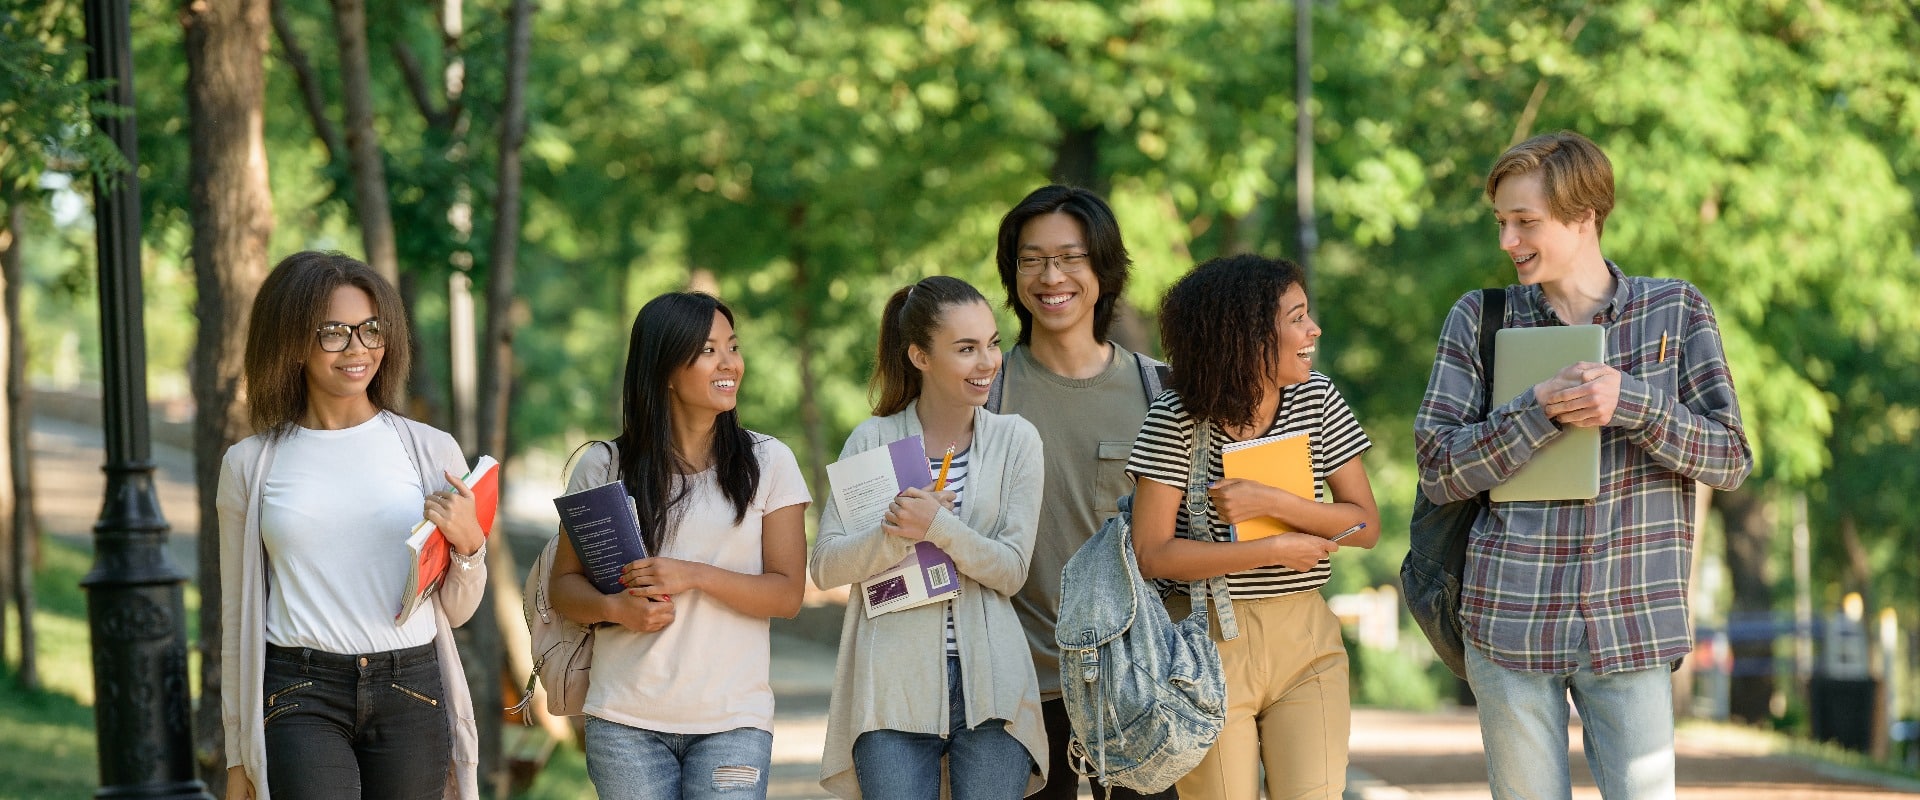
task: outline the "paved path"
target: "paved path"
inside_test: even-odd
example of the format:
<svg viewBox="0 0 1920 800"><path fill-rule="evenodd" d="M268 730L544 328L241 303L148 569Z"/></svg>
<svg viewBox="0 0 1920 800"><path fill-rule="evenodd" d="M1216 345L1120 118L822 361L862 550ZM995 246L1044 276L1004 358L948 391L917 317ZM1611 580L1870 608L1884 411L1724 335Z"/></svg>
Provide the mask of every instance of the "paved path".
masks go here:
<svg viewBox="0 0 1920 800"><path fill-rule="evenodd" d="M1476 719L1469 710L1426 714L1364 709L1354 712L1349 798L1368 800L1460 800L1489 797ZM1682 800L1799 800L1920 795L1920 781L1896 781L1768 753L1767 739L1723 728L1682 726L1677 745ZM770 797L780 800L826 797L818 785L818 765L834 671L834 647L824 642L837 628L838 611L815 607L800 622L775 621L772 680L778 698ZM35 418L34 435L37 510L47 531L85 546L103 499L101 437L97 427L43 417ZM198 523L190 452L155 443L156 485L164 512L173 529L169 550L177 566L190 575L195 571L195 533ZM508 529L516 551L537 549L554 522L540 517L541 503L517 502L509 507ZM1598 797L1581 756L1576 732L1570 747L1578 800Z"/></svg>
<svg viewBox="0 0 1920 800"><path fill-rule="evenodd" d="M1366 709L1355 711L1350 760L1358 777L1348 794L1372 800L1460 800L1489 797L1477 721L1471 709L1427 714ZM1758 734L1721 726L1683 724L1676 736L1677 775L1681 800L1800 800L1908 796L1920 791L1920 781L1900 781L1793 757L1770 754L1771 740ZM1576 782L1575 799L1599 798L1581 750L1577 725L1570 738L1569 756Z"/></svg>

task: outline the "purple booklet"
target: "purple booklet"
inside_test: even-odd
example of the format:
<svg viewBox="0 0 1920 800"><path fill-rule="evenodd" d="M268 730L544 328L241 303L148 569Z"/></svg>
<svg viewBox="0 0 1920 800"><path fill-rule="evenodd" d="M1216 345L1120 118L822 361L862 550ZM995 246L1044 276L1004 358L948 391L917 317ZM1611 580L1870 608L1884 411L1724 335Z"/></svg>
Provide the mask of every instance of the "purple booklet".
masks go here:
<svg viewBox="0 0 1920 800"><path fill-rule="evenodd" d="M902 561L863 582L860 587L866 606L866 614L870 618L881 614L915 607L957 596L961 590L957 572L951 558L936 546L921 540Z"/></svg>
<svg viewBox="0 0 1920 800"><path fill-rule="evenodd" d="M921 435L914 435L843 459L827 466L835 507L844 525L850 531L879 530L891 499L908 488L928 488L934 481ZM869 617L953 597L960 589L958 574L952 559L935 545L922 541L901 561L860 584Z"/></svg>

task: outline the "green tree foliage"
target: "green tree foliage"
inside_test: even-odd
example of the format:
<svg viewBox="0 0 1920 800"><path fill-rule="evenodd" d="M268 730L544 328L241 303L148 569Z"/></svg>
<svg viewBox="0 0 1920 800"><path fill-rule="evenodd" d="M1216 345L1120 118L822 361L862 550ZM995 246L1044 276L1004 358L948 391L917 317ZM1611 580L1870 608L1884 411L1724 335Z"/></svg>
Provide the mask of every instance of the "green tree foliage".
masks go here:
<svg viewBox="0 0 1920 800"><path fill-rule="evenodd" d="M513 447L563 452L587 438L612 435L627 330L637 306L656 293L705 279L741 311L752 380L743 396L746 423L792 442L806 461L829 460L866 409L864 386L881 300L896 287L928 273L958 274L997 298L992 233L1006 207L1051 175L1068 174L1110 193L1138 262L1129 304L1151 314L1164 287L1198 259L1247 248L1286 256L1293 247L1293 9L1286 3L926 0L772 3L761 0L586 0L548 5L537 14L531 75ZM1914 198L1920 182L1920 15L1912 2L1796 3L1774 0L1550 2L1499 7L1459 0L1320 0L1315 6L1314 128L1321 249L1315 256L1314 300L1326 334L1323 364L1353 402L1377 444L1367 461L1389 518L1387 544L1342 573L1347 586L1389 578L1413 485L1410 425L1445 310L1464 291L1512 280L1481 197L1483 172L1504 147L1530 133L1569 127L1592 135L1613 157L1620 194L1603 248L1629 273L1691 279L1716 304L1759 463L1756 487L1809 492L1823 581L1838 576L1835 527L1850 520L1869 556L1883 565L1920 547L1911 525L1920 423L1920 263ZM445 340L440 289L452 268L485 276L486 215L463 232L449 212L487 208L504 55L502 2L468 3L465 34L450 48L429 8L387 3L370 7L374 80L403 264L419 284L428 347ZM277 51L267 90L279 253L302 246L354 247L345 170L316 135L287 53ZM159 250L176 253L184 158L179 44L164 7L146 6L138 26L145 199ZM286 0L285 14L327 108L338 107L325 1ZM463 94L450 98L437 76L456 57L466 66ZM1882 568L1880 597L1899 596Z"/></svg>

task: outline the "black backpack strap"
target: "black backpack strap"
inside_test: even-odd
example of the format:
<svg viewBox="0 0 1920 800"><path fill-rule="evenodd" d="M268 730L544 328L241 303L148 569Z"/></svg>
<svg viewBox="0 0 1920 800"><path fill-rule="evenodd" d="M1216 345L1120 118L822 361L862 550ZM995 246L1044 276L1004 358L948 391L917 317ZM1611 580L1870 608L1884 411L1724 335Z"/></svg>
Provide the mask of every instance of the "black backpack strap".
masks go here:
<svg viewBox="0 0 1920 800"><path fill-rule="evenodd" d="M1482 419L1490 414L1493 402L1492 389L1495 342L1495 332L1504 326L1506 292L1504 288L1481 289L1482 302L1481 321L1478 336L1479 364L1483 378ZM1447 540L1444 556L1447 572L1457 579L1464 574L1464 563L1469 537L1467 528L1462 528ZM1491 506L1490 492L1482 492L1474 500L1484 509Z"/></svg>
<svg viewBox="0 0 1920 800"><path fill-rule="evenodd" d="M988 397L983 407L987 412L999 414L1002 406L1005 386L1005 361L1011 359L1014 351L1018 348L1017 343L1013 348L1009 348L1003 358L1002 368L995 373L990 386Z"/></svg>
<svg viewBox="0 0 1920 800"><path fill-rule="evenodd" d="M1495 332L1504 326L1506 299L1506 288L1488 288L1481 290L1482 302L1481 317L1478 336L1479 364L1483 380L1483 417L1492 410L1492 378L1494 360Z"/></svg>
<svg viewBox="0 0 1920 800"><path fill-rule="evenodd" d="M1142 353L1135 353L1142 384L1146 399L1149 404L1163 391L1170 379L1170 365L1152 358Z"/></svg>

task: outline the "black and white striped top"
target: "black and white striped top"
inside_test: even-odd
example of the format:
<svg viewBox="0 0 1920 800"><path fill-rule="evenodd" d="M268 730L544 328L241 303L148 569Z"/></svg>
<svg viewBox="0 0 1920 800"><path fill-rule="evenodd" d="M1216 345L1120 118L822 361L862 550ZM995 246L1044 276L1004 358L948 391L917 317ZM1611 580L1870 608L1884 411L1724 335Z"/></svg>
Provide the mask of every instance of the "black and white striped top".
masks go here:
<svg viewBox="0 0 1920 800"><path fill-rule="evenodd" d="M968 468L967 452L956 452L947 472L944 490L954 492L956 495L953 512L957 517L962 512ZM944 651L947 657L958 658L959 654L953 616L953 602L950 598L945 604ZM942 459L929 459L931 472L938 478L940 474Z"/></svg>
<svg viewBox="0 0 1920 800"><path fill-rule="evenodd" d="M1284 388L1274 423L1258 436L1307 432L1317 501L1327 502L1326 477L1372 446L1344 399L1326 376L1313 371L1307 381ZM1152 404L1133 447L1126 471L1136 480L1146 478L1181 489L1183 496L1187 485L1191 446L1196 426L1176 391L1163 392ZM1226 577L1233 599L1255 599L1318 589L1330 576L1330 561L1325 559L1304 574L1278 565L1231 573ZM1220 447L1228 441L1216 426L1208 462L1208 483L1224 479ZM1205 517L1213 541L1231 541L1231 532L1209 502ZM1185 536L1190 523L1183 501L1176 515L1176 535ZM1186 594L1186 583L1162 581L1163 591Z"/></svg>

